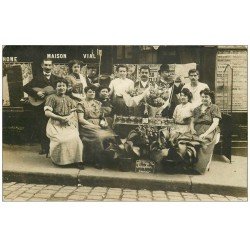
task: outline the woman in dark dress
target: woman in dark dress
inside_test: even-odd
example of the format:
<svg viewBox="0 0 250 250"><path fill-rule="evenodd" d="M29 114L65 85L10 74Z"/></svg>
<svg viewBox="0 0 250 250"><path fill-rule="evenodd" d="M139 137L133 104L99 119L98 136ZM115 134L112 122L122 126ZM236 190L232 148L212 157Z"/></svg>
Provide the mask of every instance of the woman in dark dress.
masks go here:
<svg viewBox="0 0 250 250"><path fill-rule="evenodd" d="M109 127L112 127L113 121L113 108L110 97L109 96L110 89L109 87L104 85L105 86L101 86L98 91L98 99L96 99L102 103L101 110L103 114L107 120Z"/></svg>
<svg viewBox="0 0 250 250"><path fill-rule="evenodd" d="M200 93L202 100L202 104L193 110L193 117L191 121L191 130L192 134L197 135L202 142L202 146L198 152L198 161L195 165L194 169L201 174L205 173L206 170L209 170L209 165L211 161L215 144L219 141L220 130L218 125L221 118L221 114L220 110L218 106L214 104L214 93L208 89L203 89Z"/></svg>
<svg viewBox="0 0 250 250"><path fill-rule="evenodd" d="M86 99L82 101L77 104L77 111L78 115L79 127L80 136L84 146L85 150L84 154L86 159L89 163L94 163L99 169L102 158L102 154L105 148L104 143L110 141L115 141L116 134L107 126L102 126L100 122L100 118L102 113L102 106L101 102L95 99L95 87L86 87L84 90L86 95Z"/></svg>

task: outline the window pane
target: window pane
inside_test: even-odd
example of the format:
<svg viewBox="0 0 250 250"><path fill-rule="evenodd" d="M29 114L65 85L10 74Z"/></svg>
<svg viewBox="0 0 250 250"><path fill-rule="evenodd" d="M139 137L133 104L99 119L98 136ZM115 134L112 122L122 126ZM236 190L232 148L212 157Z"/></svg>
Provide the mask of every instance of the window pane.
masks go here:
<svg viewBox="0 0 250 250"><path fill-rule="evenodd" d="M117 46L117 59L123 59L123 46Z"/></svg>
<svg viewBox="0 0 250 250"><path fill-rule="evenodd" d="M128 59L132 59L132 46L125 46L125 58Z"/></svg>

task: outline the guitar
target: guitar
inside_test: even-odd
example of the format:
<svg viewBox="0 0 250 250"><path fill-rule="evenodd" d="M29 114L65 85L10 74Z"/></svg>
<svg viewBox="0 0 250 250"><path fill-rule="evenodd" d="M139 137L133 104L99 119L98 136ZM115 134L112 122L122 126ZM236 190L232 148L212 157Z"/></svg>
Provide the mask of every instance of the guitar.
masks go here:
<svg viewBox="0 0 250 250"><path fill-rule="evenodd" d="M45 86L47 87L43 88L34 87L33 90L37 92L41 91L44 92L45 96L44 98L29 96L28 96L30 104L34 106L38 106L45 102L46 98L46 96L50 95L51 94L55 93L55 91L53 87L51 86Z"/></svg>

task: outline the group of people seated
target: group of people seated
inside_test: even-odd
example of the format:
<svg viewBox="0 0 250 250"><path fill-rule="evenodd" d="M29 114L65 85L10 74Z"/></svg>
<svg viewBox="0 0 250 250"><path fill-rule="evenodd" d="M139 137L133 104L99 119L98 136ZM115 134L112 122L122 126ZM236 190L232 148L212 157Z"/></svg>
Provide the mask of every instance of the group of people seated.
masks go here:
<svg viewBox="0 0 250 250"><path fill-rule="evenodd" d="M85 98L78 102L67 95L68 83L66 79L62 79L57 84L56 89L56 93L48 96L45 103L45 115L49 118L46 131L47 135L50 140L50 156L53 163L60 165L76 164L79 168L83 168L83 162L93 163L96 167L100 167L101 158L101 154L104 148L104 141L108 139L115 140L116 135L108 126L108 124L102 124L100 118L105 112L107 115L107 109L102 109L102 103L96 99L96 89L92 86L88 86L84 88Z"/></svg>
<svg viewBox="0 0 250 250"><path fill-rule="evenodd" d="M209 164L213 153L214 145L218 142L220 113L218 106L214 104L214 95L206 84L199 82L199 72L195 69L189 70L189 75L190 83L185 84L180 81L173 82L169 80L170 72L168 65L161 65L159 72L159 81L155 83L149 82L150 70L149 66L141 66L139 71L140 75L140 80L135 83L127 77L128 70L126 65L118 65L116 69L117 73L117 77L108 83L102 84L97 80L96 82L81 74L82 63L77 60L69 61L69 74L64 78L56 78L53 83L49 81L49 78L44 74L45 83L42 87L49 85L54 86L55 92L46 96L46 94L41 91L34 93L34 81L24 86L24 91L28 93L46 99L42 109L46 118L46 135L49 139L49 152L52 162L57 165L74 165L83 170L85 163L92 163L96 168L101 168L102 154L110 142L118 144L120 143L119 135L112 130L113 116L118 115L129 116L127 115L143 116L146 105L146 98L149 94L151 88L161 88L163 85L163 91L167 93L169 97L162 109L160 109L160 114L164 117L173 118L175 125L169 132L165 134L168 141L173 144L177 142L176 152L181 158L186 148L183 137L190 138L194 135L197 136L201 146L197 150L197 160L194 165L193 169L202 174L209 168ZM44 73L51 73L52 65L49 60L44 59L42 66ZM141 94L134 98L128 98L128 93L139 89ZM169 168L167 159L169 155L162 158L163 167ZM39 128L43 130L44 126Z"/></svg>

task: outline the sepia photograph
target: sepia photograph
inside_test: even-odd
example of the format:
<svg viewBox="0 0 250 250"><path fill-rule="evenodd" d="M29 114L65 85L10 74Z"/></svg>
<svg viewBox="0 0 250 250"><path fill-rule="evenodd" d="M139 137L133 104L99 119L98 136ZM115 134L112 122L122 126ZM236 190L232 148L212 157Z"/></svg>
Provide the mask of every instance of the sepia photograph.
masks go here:
<svg viewBox="0 0 250 250"><path fill-rule="evenodd" d="M2 84L0 94L2 99L0 124L2 129L0 208L1 249L30 250L60 249L109 250L159 250L163 249L178 250L249 249L249 226L248 113L249 36L247 32L250 14L245 1L160 1L109 0L60 2L44 0L38 3L30 0L16 1L0 1L1 59Z"/></svg>
<svg viewBox="0 0 250 250"><path fill-rule="evenodd" d="M248 49L247 45L4 45L2 49L2 148L3 202L78 202L220 202L247 202L247 159L248 153L247 132L248 106L247 67Z"/></svg>

